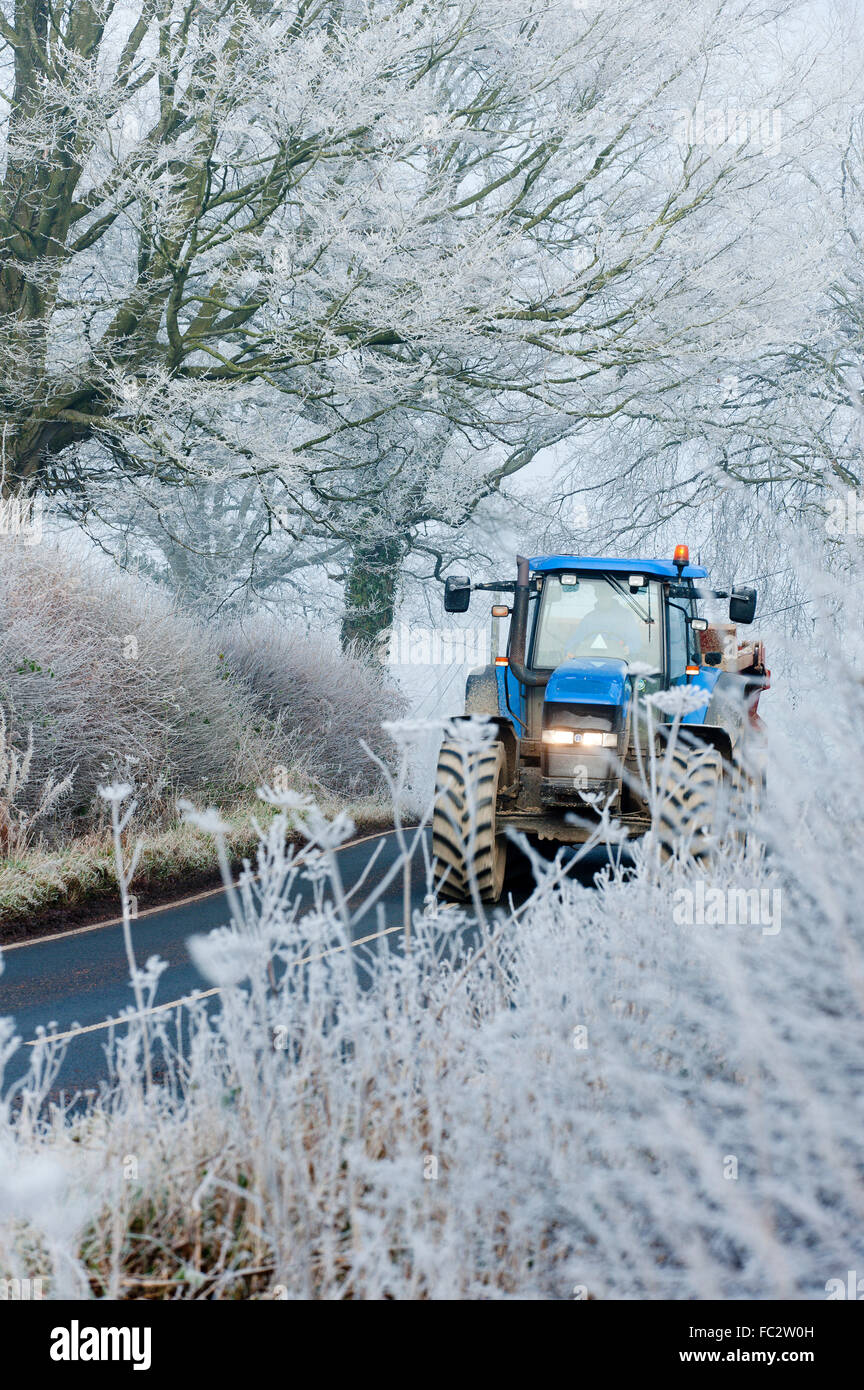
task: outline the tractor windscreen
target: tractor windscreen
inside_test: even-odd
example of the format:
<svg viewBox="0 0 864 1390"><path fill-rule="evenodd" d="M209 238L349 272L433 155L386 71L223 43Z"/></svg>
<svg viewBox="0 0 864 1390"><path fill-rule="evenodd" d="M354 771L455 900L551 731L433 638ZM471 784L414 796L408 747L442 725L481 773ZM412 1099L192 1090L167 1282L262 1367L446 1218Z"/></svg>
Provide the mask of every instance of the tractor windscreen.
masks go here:
<svg viewBox="0 0 864 1390"><path fill-rule="evenodd" d="M658 668L662 668L662 633L658 616L661 611L657 581L651 581L631 595L626 575L550 575L544 582L531 665L536 669L556 668L569 659L580 657L622 658L630 662L639 662Z"/></svg>

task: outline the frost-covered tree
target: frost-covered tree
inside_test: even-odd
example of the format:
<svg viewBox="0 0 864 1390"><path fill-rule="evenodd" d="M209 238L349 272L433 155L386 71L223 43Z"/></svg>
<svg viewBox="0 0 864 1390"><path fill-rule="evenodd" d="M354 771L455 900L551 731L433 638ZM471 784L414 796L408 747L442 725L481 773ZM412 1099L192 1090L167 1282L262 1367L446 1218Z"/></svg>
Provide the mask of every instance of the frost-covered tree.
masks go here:
<svg viewBox="0 0 864 1390"><path fill-rule="evenodd" d="M711 65L743 50L755 56L738 70L737 107L777 111L802 80L795 62L767 72L757 55L780 17L797 5L756 0L621 0L601 7L550 0L322 0L144 1L132 9L108 0L0 0L0 68L5 96L0 222L0 405L5 489L42 489L85 500L108 479L153 512L153 487L228 484L235 500L253 482L263 527L287 534L295 562L328 546L347 591L346 637L372 639L391 619L402 561L417 543L438 548L436 570L447 562L446 533L540 452L589 421L633 413L651 418L705 368L706 347L742 333L774 278L752 258L742 285L740 251L766 195L769 171L750 130L716 150L689 136Z"/></svg>
<svg viewBox="0 0 864 1390"><path fill-rule="evenodd" d="M290 609L295 619L301 612L320 622L326 610L335 619L341 610L341 589L336 580L346 549L341 541L298 537L298 518L282 504L278 485L271 488L266 499L255 477L238 480L193 481L180 488L151 478L120 492L110 474L99 487L92 479L85 497L69 499L64 508L122 568L147 576L168 588L184 607L206 617L235 615L251 607Z"/></svg>
<svg viewBox="0 0 864 1390"><path fill-rule="evenodd" d="M610 428L593 428L579 446L560 450L543 507L524 490L525 525L541 545L556 546L576 523L587 548L600 542L644 552L682 538L703 546L703 559L723 572L775 581L771 608L807 618L789 549L789 531L802 523L821 539L827 559L846 566L849 552L837 539L854 532L862 479L862 337L864 296L862 207L864 110L860 97L864 55L860 22L841 5L817 7L837 22L812 60L809 80L785 114L784 135L770 162L768 200L755 207L751 232L740 246L736 272L742 290L758 267L769 267L775 283L769 295L762 294L742 333L725 333L705 355L705 366L650 415L628 405Z"/></svg>

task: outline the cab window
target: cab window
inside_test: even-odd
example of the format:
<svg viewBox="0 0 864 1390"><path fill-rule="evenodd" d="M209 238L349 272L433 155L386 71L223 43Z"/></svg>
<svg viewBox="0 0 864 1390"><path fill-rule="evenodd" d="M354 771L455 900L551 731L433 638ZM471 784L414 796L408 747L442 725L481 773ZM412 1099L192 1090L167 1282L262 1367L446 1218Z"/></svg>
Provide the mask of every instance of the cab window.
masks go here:
<svg viewBox="0 0 864 1390"><path fill-rule="evenodd" d="M552 575L545 579L532 656L532 666L536 669L555 668L568 660L586 657L623 659L631 663L638 662L660 668L660 624L657 618L660 608L656 584L652 581L634 595L630 593L624 576L607 576L595 573L588 575Z"/></svg>
<svg viewBox="0 0 864 1390"><path fill-rule="evenodd" d="M670 603L667 608L669 667L669 675L670 683L680 682L685 679L690 634L690 630L686 614L681 607L677 607Z"/></svg>

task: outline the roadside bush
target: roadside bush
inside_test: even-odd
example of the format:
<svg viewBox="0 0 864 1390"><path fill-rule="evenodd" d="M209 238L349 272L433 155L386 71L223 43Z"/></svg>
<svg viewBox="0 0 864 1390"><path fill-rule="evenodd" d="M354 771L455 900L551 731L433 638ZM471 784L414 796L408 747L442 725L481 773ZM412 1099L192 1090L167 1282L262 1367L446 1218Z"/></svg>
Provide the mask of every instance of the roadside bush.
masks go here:
<svg viewBox="0 0 864 1390"><path fill-rule="evenodd" d="M278 767L309 777L338 794L366 795L380 787L380 775L358 744L362 737L386 757L390 744L379 725L402 707L380 673L355 656L343 656L335 639L292 631L267 618L220 635L181 610L157 586L44 544L34 550L4 538L0 547L0 699L10 751L26 761L28 776L17 788L19 812L32 817L39 808L42 789L75 773L71 791L42 809L38 825L64 831L87 828L100 813L94 798L96 787L116 776L132 781L154 809L165 804L169 794L179 790L202 801L272 780Z"/></svg>
<svg viewBox="0 0 864 1390"><path fill-rule="evenodd" d="M359 743L363 739L387 764L394 756L393 744L381 728L383 721L396 719L404 710L404 701L398 691L387 683L385 673L355 652L343 652L333 636L285 628L269 617L225 629L219 640L232 676L241 678L253 693L259 713L277 722L290 737L300 764L328 789L360 794L378 788L380 776Z"/></svg>
<svg viewBox="0 0 864 1390"><path fill-rule="evenodd" d="M247 732L253 725L252 703L241 685L224 680L215 645L203 630L150 585L44 545L34 550L6 541L0 550L0 699L17 743L26 742L28 727L33 726L32 796L49 776L64 777L77 766L73 792L60 809L86 817L91 811L95 786L122 770L140 784L160 779L192 790L243 778L250 755Z"/></svg>

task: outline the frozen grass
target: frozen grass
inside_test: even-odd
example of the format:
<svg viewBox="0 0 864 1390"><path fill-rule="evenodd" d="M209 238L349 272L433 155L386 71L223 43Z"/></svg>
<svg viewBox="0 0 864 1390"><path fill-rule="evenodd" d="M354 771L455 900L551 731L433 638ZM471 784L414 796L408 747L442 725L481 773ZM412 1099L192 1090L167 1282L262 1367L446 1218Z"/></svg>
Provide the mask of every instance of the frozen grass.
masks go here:
<svg viewBox="0 0 864 1390"><path fill-rule="evenodd" d="M199 965L222 992L219 1015L191 1002L182 1039L175 1014L152 1014L113 1049L113 1088L76 1115L37 1118L52 1075L51 1044L35 1055L29 1086L4 1116L8 1202L25 1210L13 1173L44 1173L45 1200L26 1220L0 1227L0 1264L16 1277L40 1276L57 1296L266 1297L816 1298L862 1259L861 949L849 917L828 913L817 922L784 903L779 933L757 926L685 926L676 921L676 894L694 889L695 873L637 850L634 877L611 871L595 891L543 866L541 888L526 910L495 913L465 951L456 942L466 914L428 905L413 914L411 954L392 951L384 937L363 959L372 984L361 990L347 941L354 919L334 870L333 851L349 827L308 812L287 811L312 843L303 860L286 841L283 814L275 816L259 852L260 886L247 877L235 902L233 923L194 944ZM731 848L711 868L711 887L786 886L760 854ZM145 1043L168 1058L156 1087L141 1080ZM300 874L313 883L316 907L300 920L292 901ZM159 977L158 961L137 972L147 1008Z"/></svg>

